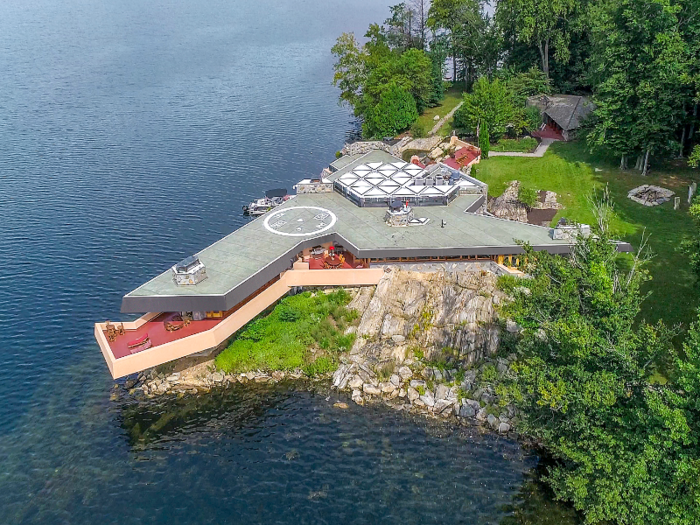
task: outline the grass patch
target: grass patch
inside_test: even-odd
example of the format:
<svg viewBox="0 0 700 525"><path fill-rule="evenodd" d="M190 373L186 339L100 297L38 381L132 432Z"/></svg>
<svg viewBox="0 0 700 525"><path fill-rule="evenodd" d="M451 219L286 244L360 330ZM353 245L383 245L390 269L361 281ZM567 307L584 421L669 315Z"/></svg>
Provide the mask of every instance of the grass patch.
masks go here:
<svg viewBox="0 0 700 525"><path fill-rule="evenodd" d="M490 145L490 150L498 152L531 152L536 148L538 144L537 140L531 137L524 137L520 139L514 139L502 138L496 143Z"/></svg>
<svg viewBox="0 0 700 525"><path fill-rule="evenodd" d="M463 86L460 82L459 86L453 86L446 91L443 99L438 106L426 109L419 117L417 121L422 128L427 130L426 133L430 131L435 125L434 117L437 115L442 118L453 109L462 101ZM450 120L442 126L438 133L445 136L451 132L451 127Z"/></svg>
<svg viewBox="0 0 700 525"><path fill-rule="evenodd" d="M615 205L615 216L611 224L619 237L637 247L645 230L649 238L649 246L655 256L648 267L653 280L645 285L645 291L653 294L643 303L641 316L651 323L663 318L668 325L683 323L685 328L694 319L700 296L687 260L678 250L681 240L692 233L692 225L688 214L687 189L690 183L700 178L697 171L672 165L653 164L653 170L645 177L635 170L620 171L617 166L619 160L600 155L589 154L582 143L554 142L542 158L495 157L482 161L471 174L489 184L489 194L495 197L500 195L511 180L520 180L523 187L535 190L547 190L556 192L565 208L557 213L553 223L563 216L579 222L592 224L593 218L588 199L594 191L602 191L607 184ZM628 190L643 184L654 184L671 189L681 198L681 210L674 210L672 201L656 207L646 207L627 199Z"/></svg>
<svg viewBox="0 0 700 525"><path fill-rule="evenodd" d="M246 326L229 346L216 357L216 367L228 373L239 373L254 370L292 370L300 368L312 376L329 372L335 368L338 354L351 348L355 338L355 334L344 334L346 328L357 319L357 312L346 308L351 296L342 289L329 294L318 293L314 295L309 292L285 298L266 316L257 318Z"/></svg>

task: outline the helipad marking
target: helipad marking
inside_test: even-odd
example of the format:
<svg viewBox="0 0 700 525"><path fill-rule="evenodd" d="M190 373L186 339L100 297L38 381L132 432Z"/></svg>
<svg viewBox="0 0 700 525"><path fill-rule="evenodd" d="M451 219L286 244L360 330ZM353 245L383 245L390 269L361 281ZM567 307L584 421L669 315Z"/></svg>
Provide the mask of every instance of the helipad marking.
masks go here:
<svg viewBox="0 0 700 525"><path fill-rule="evenodd" d="M285 236L306 236L320 233L332 228L337 221L337 216L329 210L324 208L311 206L298 206L285 209L271 214L266 217L263 223L264 227L269 231L275 234ZM318 211L313 219L320 220L316 218L323 214L323 219L316 226L318 229L311 231L299 233L283 232L275 229L275 226L282 226L279 220L281 216L291 211L305 209ZM304 220L300 217L297 222ZM298 231L302 228L295 228Z"/></svg>

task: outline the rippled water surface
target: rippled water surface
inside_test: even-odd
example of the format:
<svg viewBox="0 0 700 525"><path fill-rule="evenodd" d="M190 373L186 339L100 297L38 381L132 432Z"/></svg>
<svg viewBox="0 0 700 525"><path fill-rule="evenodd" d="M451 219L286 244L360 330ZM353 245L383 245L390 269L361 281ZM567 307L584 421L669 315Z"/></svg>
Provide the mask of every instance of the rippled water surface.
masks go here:
<svg viewBox="0 0 700 525"><path fill-rule="evenodd" d="M288 387L232 389L208 396L136 406L111 396L113 384L91 333L94 320L118 319L121 295L244 223L240 207L270 187L290 186L303 177L319 173L355 126L347 111L337 105L329 49L342 30L362 33L369 23L387 17L387 3L370 0L108 0L3 0L0 9L0 251L4 267L0 275L0 523L496 523L533 506L525 475L536 462L513 442L440 428L384 409L333 409L334 397Z"/></svg>

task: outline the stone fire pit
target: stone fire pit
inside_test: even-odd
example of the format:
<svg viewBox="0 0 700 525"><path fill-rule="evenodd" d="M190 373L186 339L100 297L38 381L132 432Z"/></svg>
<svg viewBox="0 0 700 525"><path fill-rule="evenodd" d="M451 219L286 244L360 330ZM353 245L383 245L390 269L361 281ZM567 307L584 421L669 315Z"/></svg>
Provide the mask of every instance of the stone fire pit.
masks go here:
<svg viewBox="0 0 700 525"><path fill-rule="evenodd" d="M668 201L676 194L668 189L652 185L642 185L628 192L628 198L645 206L656 206Z"/></svg>

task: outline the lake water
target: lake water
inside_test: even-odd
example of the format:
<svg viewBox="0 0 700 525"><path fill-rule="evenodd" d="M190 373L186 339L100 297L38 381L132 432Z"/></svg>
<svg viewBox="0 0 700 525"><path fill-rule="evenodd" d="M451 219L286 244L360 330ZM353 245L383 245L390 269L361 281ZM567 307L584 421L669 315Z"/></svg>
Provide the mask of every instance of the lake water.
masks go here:
<svg viewBox="0 0 700 525"><path fill-rule="evenodd" d="M118 318L121 295L245 223L240 207L271 187L290 187L301 178L319 173L356 127L346 109L338 106L329 49L342 31L364 32L368 24L388 16L387 4L375 1L305 0L190 0L3 0L0 10L0 253L4 267L0 275L0 523L445 523L505 523L521 514L554 516L528 477L537 460L510 441L446 429L381 408L332 408L338 397L288 386L231 389L211 395L137 406L122 398L110 400L113 384L92 335L92 322Z"/></svg>

